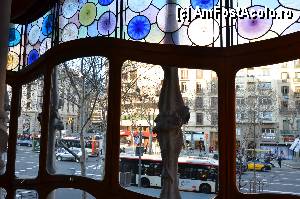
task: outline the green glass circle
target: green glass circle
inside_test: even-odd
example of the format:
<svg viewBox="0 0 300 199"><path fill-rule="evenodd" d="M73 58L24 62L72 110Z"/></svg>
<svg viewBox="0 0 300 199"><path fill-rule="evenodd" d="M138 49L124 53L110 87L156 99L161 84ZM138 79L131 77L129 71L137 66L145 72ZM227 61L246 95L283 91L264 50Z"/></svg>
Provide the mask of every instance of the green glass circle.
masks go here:
<svg viewBox="0 0 300 199"><path fill-rule="evenodd" d="M79 21L83 26L87 26L91 24L93 24L91 23L95 20L96 14L96 8L95 4L91 3L86 3L80 10L79 17Z"/></svg>

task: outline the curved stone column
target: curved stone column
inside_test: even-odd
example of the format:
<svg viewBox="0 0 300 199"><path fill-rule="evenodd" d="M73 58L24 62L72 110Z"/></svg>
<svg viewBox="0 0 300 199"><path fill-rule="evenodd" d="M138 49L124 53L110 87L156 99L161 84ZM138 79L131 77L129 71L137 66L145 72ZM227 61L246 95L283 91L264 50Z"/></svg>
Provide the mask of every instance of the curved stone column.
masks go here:
<svg viewBox="0 0 300 199"><path fill-rule="evenodd" d="M3 173L4 166L5 166L3 161L2 158L2 154L7 144L8 137L6 124L7 122L7 114L4 108L5 104L5 98L6 86L5 82L6 78L6 71L7 59L8 45L9 28L10 16L11 0L3 0L1 1L0 12L0 65L0 174Z"/></svg>
<svg viewBox="0 0 300 199"><path fill-rule="evenodd" d="M183 145L183 137L181 129L182 125L188 122L190 116L188 107L184 106L184 103L181 94L179 86L178 72L178 68L174 67L175 68L164 68L164 78L159 99L159 115L155 118L156 125L154 128L154 133L156 131L161 150L162 162L162 179L161 177L162 188L160 198L165 199L181 199L179 192L178 185L178 180L177 176L178 172L178 158Z"/></svg>

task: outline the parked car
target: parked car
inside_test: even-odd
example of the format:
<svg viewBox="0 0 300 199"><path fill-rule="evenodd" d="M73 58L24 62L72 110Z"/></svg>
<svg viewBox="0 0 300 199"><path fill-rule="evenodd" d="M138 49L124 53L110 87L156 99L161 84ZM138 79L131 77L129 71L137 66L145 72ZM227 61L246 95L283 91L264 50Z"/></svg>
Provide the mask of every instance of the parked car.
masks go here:
<svg viewBox="0 0 300 199"><path fill-rule="evenodd" d="M247 164L247 169L250 170L254 170L254 162L255 164L255 170L258 171L262 171L271 170L272 166L271 164L258 161L259 160L254 160L256 161L249 161Z"/></svg>
<svg viewBox="0 0 300 199"><path fill-rule="evenodd" d="M79 162L79 160L75 158L76 157L67 151L67 150L63 148L59 148L56 153L56 159L59 161L65 160L69 160ZM70 147L72 148L68 148L72 151L78 156L79 156L79 159L82 155L82 153L80 148Z"/></svg>
<svg viewBox="0 0 300 199"><path fill-rule="evenodd" d="M28 139L18 139L17 141L17 145L21 146L25 146L32 147L32 140Z"/></svg>

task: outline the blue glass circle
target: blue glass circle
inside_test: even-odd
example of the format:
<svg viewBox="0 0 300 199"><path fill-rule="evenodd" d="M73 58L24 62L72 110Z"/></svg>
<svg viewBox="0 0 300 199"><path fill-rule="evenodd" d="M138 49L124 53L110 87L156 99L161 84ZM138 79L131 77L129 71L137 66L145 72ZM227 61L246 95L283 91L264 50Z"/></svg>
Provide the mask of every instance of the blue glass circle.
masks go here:
<svg viewBox="0 0 300 199"><path fill-rule="evenodd" d="M30 51L28 56L27 61L28 65L32 64L34 62L39 58L39 54L37 50L35 49L34 49Z"/></svg>
<svg viewBox="0 0 300 199"><path fill-rule="evenodd" d="M202 9L212 9L218 2L218 0L191 0L191 4L194 10L195 9L196 9L197 6Z"/></svg>
<svg viewBox="0 0 300 199"><path fill-rule="evenodd" d="M18 30L14 28L10 28L9 31L9 33L8 46L11 47L15 46L19 44L21 40L21 36L19 31Z"/></svg>
<svg viewBox="0 0 300 199"><path fill-rule="evenodd" d="M140 16L136 16L129 21L128 25L127 30L129 37L133 39L134 40L140 40L146 37L149 33L150 32L151 26L150 22L148 18L142 15L138 15Z"/></svg>
<svg viewBox="0 0 300 199"><path fill-rule="evenodd" d="M106 6L112 3L114 0L98 0L99 4L103 6Z"/></svg>
<svg viewBox="0 0 300 199"><path fill-rule="evenodd" d="M47 16L44 19L42 26L42 34L46 36L47 36L52 32L53 28L53 15L51 14Z"/></svg>

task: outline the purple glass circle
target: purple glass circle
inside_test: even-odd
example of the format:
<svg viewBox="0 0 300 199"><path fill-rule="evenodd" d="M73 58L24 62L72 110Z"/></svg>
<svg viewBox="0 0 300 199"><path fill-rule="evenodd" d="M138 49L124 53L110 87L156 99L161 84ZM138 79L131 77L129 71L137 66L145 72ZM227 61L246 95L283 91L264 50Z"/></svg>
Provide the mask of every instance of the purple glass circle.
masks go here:
<svg viewBox="0 0 300 199"><path fill-rule="evenodd" d="M109 35L114 32L114 31L116 27L116 15L112 12L108 11L101 15L99 20L98 23L98 30L101 35Z"/></svg>
<svg viewBox="0 0 300 199"><path fill-rule="evenodd" d="M242 37L248 39L255 39L260 37L267 33L271 28L273 23L273 22L272 18L266 18L258 17L254 18L246 17L244 18L239 18L237 21L236 26L238 34ZM264 7L260 6L254 6L247 8L257 11L263 11L264 9Z"/></svg>

